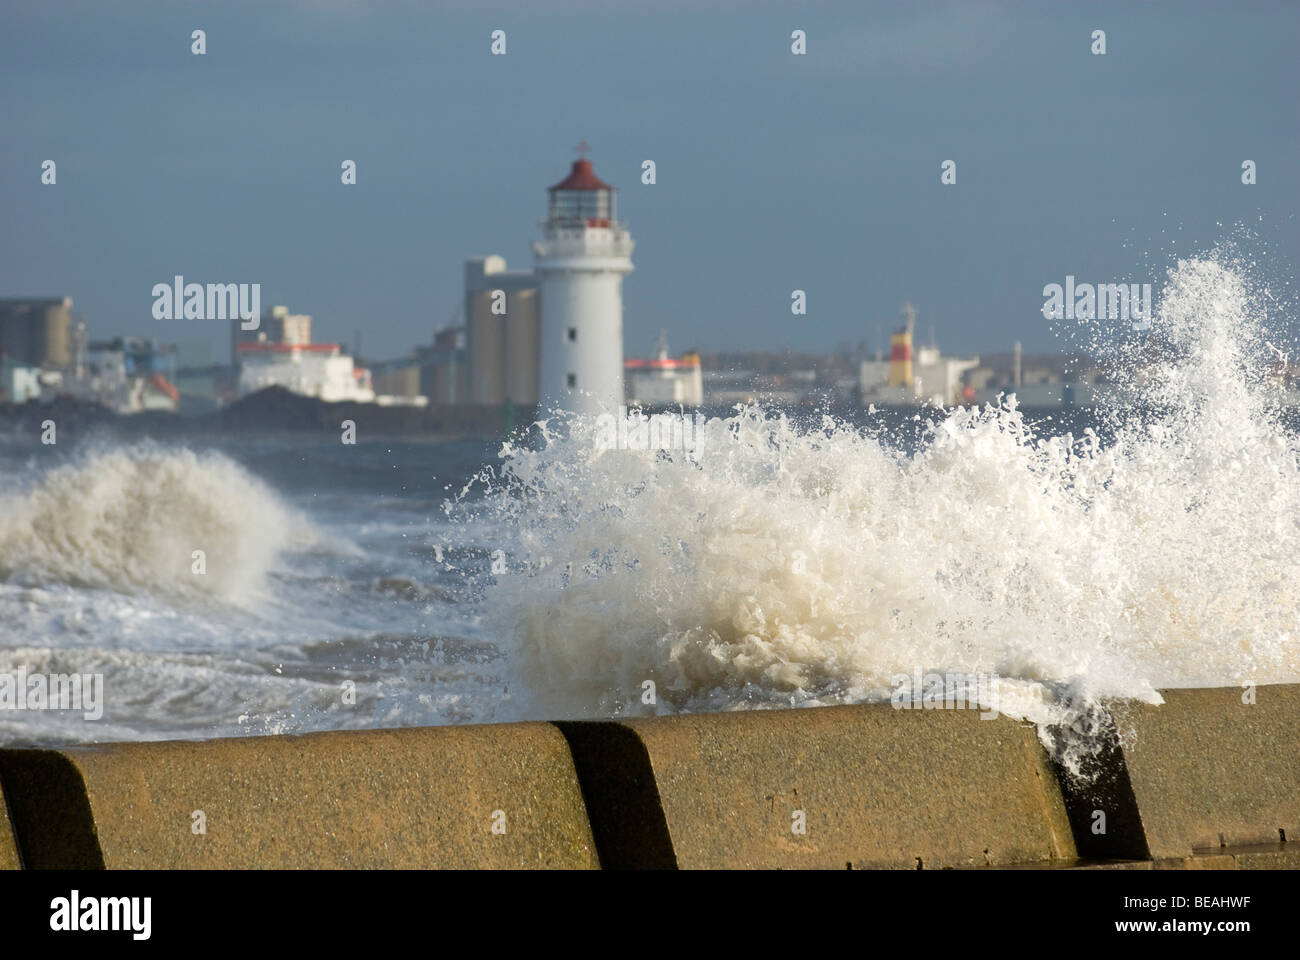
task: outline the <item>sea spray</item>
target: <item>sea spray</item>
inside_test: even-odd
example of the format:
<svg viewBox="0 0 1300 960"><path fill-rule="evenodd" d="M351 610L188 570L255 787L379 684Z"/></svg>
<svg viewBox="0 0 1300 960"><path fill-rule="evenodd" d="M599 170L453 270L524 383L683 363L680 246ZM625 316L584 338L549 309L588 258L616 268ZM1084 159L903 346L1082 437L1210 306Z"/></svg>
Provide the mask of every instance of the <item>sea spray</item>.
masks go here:
<svg viewBox="0 0 1300 960"><path fill-rule="evenodd" d="M217 453L200 454L143 443L114 449L100 447L42 475L37 485L21 493L8 493L0 503L0 582L39 586L59 584L137 593L214 598L235 603L255 599L278 552L289 543L297 522L271 490L229 458ZM201 551L202 563L197 565L195 551Z"/></svg>
<svg viewBox="0 0 1300 960"><path fill-rule="evenodd" d="M452 513L505 532L508 563L486 591L487 616L502 641L524 715L573 717L889 700L890 677L919 670L999 676L999 712L1030 719L1067 769L1076 769L1090 749L1099 701L1113 697L1160 703L1159 688L1300 680L1300 445L1280 424L1265 357L1269 350L1260 299L1239 268L1210 257L1182 262L1170 271L1149 337L1163 346L1155 359L1109 364L1118 400L1098 413L1112 436L1046 436L1028 423L1014 401L941 415L923 446L908 457L885 435L828 418L810 427L750 405L698 427L695 455L602 448L593 422L574 417L548 426L537 446L507 446L483 501L459 503Z"/></svg>

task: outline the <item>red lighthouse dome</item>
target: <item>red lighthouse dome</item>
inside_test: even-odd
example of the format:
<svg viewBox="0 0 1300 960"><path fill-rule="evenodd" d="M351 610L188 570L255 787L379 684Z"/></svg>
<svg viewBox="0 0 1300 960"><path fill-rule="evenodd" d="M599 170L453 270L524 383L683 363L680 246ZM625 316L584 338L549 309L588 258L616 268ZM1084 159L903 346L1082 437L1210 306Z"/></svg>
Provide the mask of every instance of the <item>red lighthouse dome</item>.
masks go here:
<svg viewBox="0 0 1300 960"><path fill-rule="evenodd" d="M592 162L584 156L573 162L569 176L549 188L549 215L552 223L559 226L609 227L616 218L615 189L595 175Z"/></svg>
<svg viewBox="0 0 1300 960"><path fill-rule="evenodd" d="M570 174L563 180L549 188L550 191L565 190L612 190L613 188L594 174L593 163L588 159L583 157L573 162Z"/></svg>

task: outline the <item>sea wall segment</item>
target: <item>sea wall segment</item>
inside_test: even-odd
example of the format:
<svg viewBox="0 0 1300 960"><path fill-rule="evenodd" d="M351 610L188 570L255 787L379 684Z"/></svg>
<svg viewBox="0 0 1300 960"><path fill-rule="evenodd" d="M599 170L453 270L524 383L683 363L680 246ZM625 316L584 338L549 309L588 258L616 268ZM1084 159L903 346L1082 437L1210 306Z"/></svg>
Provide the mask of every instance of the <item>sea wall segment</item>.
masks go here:
<svg viewBox="0 0 1300 960"><path fill-rule="evenodd" d="M941 868L1074 860L1075 846L1057 782L1032 726L1002 718L984 719L977 711L903 711L878 705L689 715L658 719L560 724L573 749L597 843L606 866L635 867L674 865L684 868Z"/></svg>
<svg viewBox="0 0 1300 960"><path fill-rule="evenodd" d="M1003 717L985 719L975 710L896 710L887 705L753 711L640 719L354 731L240 739L1 750L0 868L32 868L387 868L866 868L1111 867L1149 869L1300 868L1300 685L1163 691L1163 707L1123 702L1108 705L1118 737L1102 755L1094 787L1079 787L1049 761L1032 726Z"/></svg>
<svg viewBox="0 0 1300 960"><path fill-rule="evenodd" d="M10 870L19 869L21 865L13 832L8 813L2 784L0 784L0 870Z"/></svg>
<svg viewBox="0 0 1300 960"><path fill-rule="evenodd" d="M189 742L132 743L61 749L0 751L0 775L11 802L19 845L29 868L465 868L595 868L598 862L567 744L554 726L543 723L341 732Z"/></svg>
<svg viewBox="0 0 1300 960"><path fill-rule="evenodd" d="M1157 861L1228 848L1292 843L1300 839L1300 685L1263 685L1244 688L1191 689L1162 691L1165 704L1115 703L1110 707L1122 744L1123 760L1150 856Z"/></svg>

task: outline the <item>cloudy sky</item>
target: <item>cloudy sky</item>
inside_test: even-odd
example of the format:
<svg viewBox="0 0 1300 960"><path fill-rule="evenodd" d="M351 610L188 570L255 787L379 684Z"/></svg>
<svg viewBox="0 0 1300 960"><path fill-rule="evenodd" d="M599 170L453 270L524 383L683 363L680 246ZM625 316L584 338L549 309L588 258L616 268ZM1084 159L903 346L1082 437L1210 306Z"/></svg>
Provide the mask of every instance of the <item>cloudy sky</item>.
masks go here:
<svg viewBox="0 0 1300 960"><path fill-rule="evenodd" d="M639 245L624 289L628 353L648 352L661 326L675 347L824 350L887 332L906 298L917 304L921 332L952 352L1055 349L1061 342L1040 312L1045 283L1159 280L1172 257L1214 244L1240 222L1250 227L1273 276L1293 277L1300 258L1300 56L1300 5L1292 3L957 3L527 2L397 3L129 0L113 4L4 0L0 31L0 296L71 295L97 338L126 333L225 345L226 334L207 321L154 321L150 288L179 274L194 282L261 282L263 300L315 315L317 339L361 339L367 357L399 356L457 315L465 256L493 252L526 267L548 185L562 178L585 138L598 174L621 188L620 209ZM807 290L809 315L791 316L790 292ZM358 185L340 185L341 161L357 161ZM807 31L807 55L791 55L791 30ZM191 55L191 30L206 30L207 54ZM507 55L490 54L492 30L506 30ZM41 161L56 160L57 185L41 185ZM957 184L940 184L942 161L956 161ZM1241 163L1256 161L1258 184L1241 184ZM656 161L657 184L639 182L644 159ZM1106 30L1106 55L1090 53L1094 29Z"/></svg>

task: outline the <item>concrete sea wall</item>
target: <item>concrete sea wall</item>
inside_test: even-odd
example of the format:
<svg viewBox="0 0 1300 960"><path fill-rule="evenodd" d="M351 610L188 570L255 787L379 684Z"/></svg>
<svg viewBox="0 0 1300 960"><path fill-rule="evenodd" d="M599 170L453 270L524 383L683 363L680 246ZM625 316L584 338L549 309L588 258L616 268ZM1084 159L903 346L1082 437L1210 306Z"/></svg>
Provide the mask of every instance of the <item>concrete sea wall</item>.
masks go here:
<svg viewBox="0 0 1300 960"><path fill-rule="evenodd" d="M1085 786L1055 768L1030 725L962 710L896 710L886 704L620 720L334 732L296 736L0 750L0 868L850 868L1125 867L1300 867L1300 685L1165 691L1166 705L1110 704L1115 737Z"/></svg>

